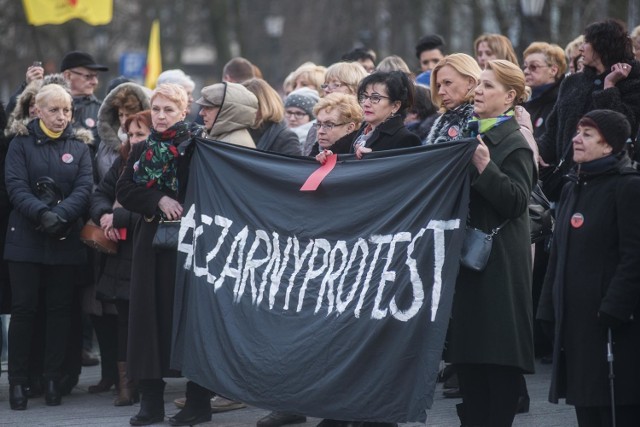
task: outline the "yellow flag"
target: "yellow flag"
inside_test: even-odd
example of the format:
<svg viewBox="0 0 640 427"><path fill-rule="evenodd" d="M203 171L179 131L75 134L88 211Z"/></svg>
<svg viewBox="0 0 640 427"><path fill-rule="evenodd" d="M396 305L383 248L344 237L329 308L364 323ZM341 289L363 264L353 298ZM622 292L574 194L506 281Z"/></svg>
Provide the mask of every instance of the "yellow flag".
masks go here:
<svg viewBox="0 0 640 427"><path fill-rule="evenodd" d="M160 27L159 20L155 19L152 24L148 48L146 69L145 70L145 86L151 89L155 88L158 76L162 71L162 61L160 41Z"/></svg>
<svg viewBox="0 0 640 427"><path fill-rule="evenodd" d="M80 19L94 26L107 24L112 21L113 9L113 0L23 0L23 4L27 20L29 24L37 26L49 24L58 25L73 19Z"/></svg>

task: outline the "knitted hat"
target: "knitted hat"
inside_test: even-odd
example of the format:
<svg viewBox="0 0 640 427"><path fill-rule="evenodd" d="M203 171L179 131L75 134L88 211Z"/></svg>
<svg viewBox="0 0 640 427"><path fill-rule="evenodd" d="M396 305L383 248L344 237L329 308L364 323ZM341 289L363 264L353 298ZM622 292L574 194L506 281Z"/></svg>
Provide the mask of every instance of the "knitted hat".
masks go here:
<svg viewBox="0 0 640 427"><path fill-rule="evenodd" d="M595 127L602 136L606 143L612 147L614 154L622 151L631 133L631 127L625 115L615 111L603 109L593 110L585 114L580 121L578 125L591 125Z"/></svg>
<svg viewBox="0 0 640 427"><path fill-rule="evenodd" d="M291 107L295 107L299 108L309 115L311 119L314 119L313 108L319 100L319 95L317 91L309 88L304 87L296 90L290 93L287 97L285 101L285 109Z"/></svg>

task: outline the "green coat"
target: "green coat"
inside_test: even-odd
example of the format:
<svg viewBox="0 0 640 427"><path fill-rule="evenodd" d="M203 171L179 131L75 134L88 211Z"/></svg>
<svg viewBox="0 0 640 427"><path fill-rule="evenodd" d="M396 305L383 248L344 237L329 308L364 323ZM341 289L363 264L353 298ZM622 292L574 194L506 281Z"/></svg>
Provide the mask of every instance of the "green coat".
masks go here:
<svg viewBox="0 0 640 427"><path fill-rule="evenodd" d="M453 363L492 364L517 367L526 372L534 372L532 300L531 288L532 276L531 250L529 228L528 203L533 184L537 178L532 153L514 118L487 131L483 139L490 151L491 161L481 175L472 166L470 208L470 225L487 232L509 219L507 224L494 239L492 251L486 269L480 273L461 267L456 284L446 355L446 360Z"/></svg>

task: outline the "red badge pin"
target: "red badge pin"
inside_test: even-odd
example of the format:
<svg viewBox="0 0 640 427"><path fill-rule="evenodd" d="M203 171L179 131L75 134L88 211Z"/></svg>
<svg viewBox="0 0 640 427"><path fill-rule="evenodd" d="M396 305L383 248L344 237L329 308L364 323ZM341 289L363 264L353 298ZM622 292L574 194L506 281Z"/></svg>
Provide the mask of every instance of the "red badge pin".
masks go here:
<svg viewBox="0 0 640 427"><path fill-rule="evenodd" d="M61 159L64 163L68 164L72 163L74 159L72 155L70 153L66 153L62 155Z"/></svg>
<svg viewBox="0 0 640 427"><path fill-rule="evenodd" d="M455 126L453 126L448 129L448 135L452 138L453 138L457 137L459 132L457 127Z"/></svg>
<svg viewBox="0 0 640 427"><path fill-rule="evenodd" d="M96 124L96 123L94 119L90 117L85 119L85 125L89 128L93 128Z"/></svg>
<svg viewBox="0 0 640 427"><path fill-rule="evenodd" d="M576 213L572 215L571 220L571 224L573 228L581 228L584 223L584 216L580 213Z"/></svg>
<svg viewBox="0 0 640 427"><path fill-rule="evenodd" d="M535 125L536 128L542 126L543 122L544 124L544 119L541 117L536 120Z"/></svg>

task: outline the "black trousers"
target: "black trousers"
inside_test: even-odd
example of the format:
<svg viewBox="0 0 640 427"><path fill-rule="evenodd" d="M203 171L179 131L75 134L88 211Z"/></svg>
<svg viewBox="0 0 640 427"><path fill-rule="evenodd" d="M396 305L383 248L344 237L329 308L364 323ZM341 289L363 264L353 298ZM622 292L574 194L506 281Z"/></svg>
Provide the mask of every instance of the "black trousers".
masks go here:
<svg viewBox="0 0 640 427"><path fill-rule="evenodd" d="M575 409L579 427L612 427L612 422L611 406L599 407L586 407L576 406ZM640 422L640 405L616 406L616 427L637 427Z"/></svg>
<svg viewBox="0 0 640 427"><path fill-rule="evenodd" d="M485 364L455 364L455 368L458 375L463 401L459 411L459 416L463 426L504 427L511 427L516 413L522 378L522 371L516 367Z"/></svg>
<svg viewBox="0 0 640 427"><path fill-rule="evenodd" d="M29 363L35 322L40 292L44 292L44 311L46 318L43 377L50 379L60 378L61 368L64 358L71 321L70 316L74 285L74 267L69 265L47 265L19 262L9 262L9 271L11 280L12 300L11 319L8 338L9 346L9 381L13 384L27 384L29 375Z"/></svg>

